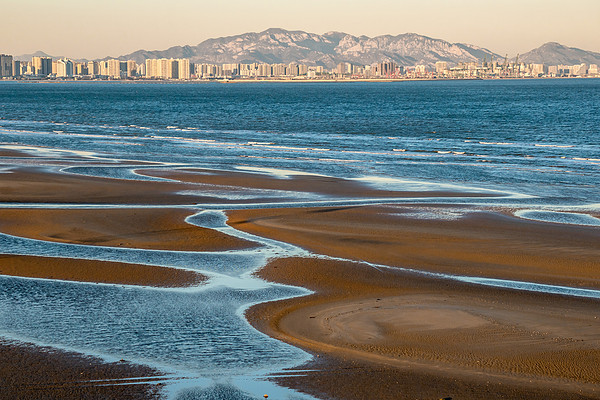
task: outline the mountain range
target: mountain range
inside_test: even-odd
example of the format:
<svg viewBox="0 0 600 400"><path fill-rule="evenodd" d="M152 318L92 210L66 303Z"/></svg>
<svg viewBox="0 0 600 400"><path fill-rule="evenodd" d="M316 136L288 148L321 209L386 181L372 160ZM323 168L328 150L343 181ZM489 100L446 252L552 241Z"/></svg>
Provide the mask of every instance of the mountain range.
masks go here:
<svg viewBox="0 0 600 400"><path fill-rule="evenodd" d="M365 65L383 61L393 61L401 65L433 64L438 61L447 61L451 63L479 61L485 57L489 59L501 57L486 49L467 44L449 42L412 33L408 33L395 36L385 35L371 38L366 36L355 36L340 32L330 32L322 35L300 31L288 31L283 29L273 28L257 33L250 33L207 40L195 46L177 46L161 51L151 51L141 50L119 57L121 60L130 59L141 62L148 58L187 58L196 63L286 63L295 62L308 65L319 65L331 69L341 62Z"/></svg>
<svg viewBox="0 0 600 400"><path fill-rule="evenodd" d="M412 33L371 37L363 36L355 36L341 32L329 32L321 35L302 31L292 31L276 28L272 28L259 33L251 32L238 35L205 40L198 45L175 46L165 50L140 50L116 58L122 60L134 60L139 64L150 58L188 58L191 62L216 64L229 63L281 63L288 64L294 62L309 65L320 65L326 68L332 68L341 62L363 65L384 61L393 61L400 65L411 66L422 64L431 66L438 61L446 61L451 65L461 62L478 62L484 60L504 60L504 57L487 49L469 44L450 42ZM557 43L551 42L520 56L518 60L529 63L543 63L549 65L591 63L600 64L600 53L592 52L564 46ZM30 60L33 55L48 56L42 52L19 56L14 59Z"/></svg>

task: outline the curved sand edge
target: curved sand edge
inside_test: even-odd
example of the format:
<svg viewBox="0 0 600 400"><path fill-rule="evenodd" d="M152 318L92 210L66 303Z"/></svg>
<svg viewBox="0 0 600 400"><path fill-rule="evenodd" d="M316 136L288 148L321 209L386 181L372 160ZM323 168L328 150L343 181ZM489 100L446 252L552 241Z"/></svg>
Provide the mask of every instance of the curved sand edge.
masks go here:
<svg viewBox="0 0 600 400"><path fill-rule="evenodd" d="M261 236L288 242L317 253L341 258L433 272L534 282L577 287L600 288L600 228L561 225L524 220L494 212L476 212L468 208L459 209L449 206L387 205L378 206L243 210L228 211L228 224L237 229ZM443 219L450 213L451 218Z"/></svg>
<svg viewBox="0 0 600 400"><path fill-rule="evenodd" d="M87 245L134 248L157 250L192 251L218 251L244 249L256 247L256 243L230 236L217 231L192 225L185 222L185 218L198 212L184 209L165 208L87 209L0 209L0 231L11 235L47 241Z"/></svg>
<svg viewBox="0 0 600 400"><path fill-rule="evenodd" d="M493 394L497 398L566 399L594 398L600 394L600 375L596 361L600 355L600 336L597 329L597 301L478 287L454 282L436 280L394 271L378 271L364 264L312 259L278 259L256 274L270 281L306 287L316 291L314 295L258 305L248 309L246 316L256 328L274 337L319 355L318 362L300 368L318 371L275 379L297 389L340 399L365 398L398 399L398 388L402 386L402 394L414 398L438 398L450 395L460 398L480 399ZM323 376L335 376L337 383L330 382ZM402 375L409 381L398 382ZM428 385L427 381L437 382L435 386Z"/></svg>
<svg viewBox="0 0 600 400"><path fill-rule="evenodd" d="M159 287L183 287L196 286L206 281L207 277L197 272L173 268L115 262L34 256L28 256L4 254L0 254L0 275L63 280L96 283L137 285Z"/></svg>

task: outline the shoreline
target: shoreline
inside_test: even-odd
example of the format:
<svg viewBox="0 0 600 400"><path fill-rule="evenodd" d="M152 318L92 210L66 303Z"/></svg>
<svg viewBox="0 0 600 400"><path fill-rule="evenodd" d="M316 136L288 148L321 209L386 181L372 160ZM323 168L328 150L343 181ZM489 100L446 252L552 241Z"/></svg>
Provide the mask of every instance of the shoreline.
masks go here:
<svg viewBox="0 0 600 400"><path fill-rule="evenodd" d="M283 385L324 398L346 399L367 398L396 399L399 392L419 398L448 397L477 399L496 394L501 398L560 399L583 399L600 397L600 375L595 362L600 356L598 300L510 290L429 277L393 269L402 266L432 272L516 279L599 289L600 229L529 221L476 207L423 204L300 208L267 208L274 198L261 198L265 208L229 210L227 224L235 229L284 242L338 259L288 258L284 251L254 275L267 281L308 288L315 294L256 304L245 311L246 322L273 338L303 349L316 356L313 362L270 378ZM329 195L333 198L380 196L383 202L391 196L419 197L421 192L387 192L342 179L304 176L280 179L264 174L216 171L208 176L205 170L179 171L145 170L146 174L174 178L180 182L125 181L38 171L6 174L0 184L13 185L22 197L20 203L42 206L57 199L57 187L70 196L71 204L86 204L99 191L110 190L117 204L163 204L162 208L67 209L0 208L0 232L46 241L131 248L202 251L229 250L253 251L253 243L212 229L193 226L185 220L197 211L163 205L183 187L205 193L189 199L210 198L226 210L232 205L209 196L211 191L277 190ZM70 279L97 282L117 275L110 268L127 269L128 279L149 279L154 267L69 259L47 259L37 256L8 255L6 259L17 258L23 270L33 269L32 276L59 279L55 274L73 274ZM392 266L380 270L362 261ZM116 277L110 283L123 283L124 277ZM24 364L24 370L31 372L34 367ZM169 268L155 267L170 275ZM198 274L196 285L206 278ZM152 277L160 281L168 279L160 275ZM428 192L443 197L450 193ZM32 354L43 355L41 347Z"/></svg>
<svg viewBox="0 0 600 400"><path fill-rule="evenodd" d="M316 293L309 296L255 305L245 315L255 328L273 337L304 349L316 357L312 363L298 367L292 377L278 376L273 380L312 394L325 394L325 398L349 399L362 398L397 399L398 376L408 375L412 381L402 383L403 394L411 398L438 398L448 396L477 399L490 396L490 385L498 398L569 399L594 398L600 394L600 380L594 360L600 355L600 341L594 328L598 323L594 317L599 301L484 287L418 276L396 271L376 271L365 264L311 259L278 259L256 274L269 281L307 287ZM336 377L337 383L329 382L320 375ZM567 323L562 314L567 308L571 319ZM434 376L438 386L427 384Z"/></svg>
<svg viewBox="0 0 600 400"><path fill-rule="evenodd" d="M123 80L111 79L0 79L0 82L43 83L55 83L59 84L68 83L87 83L92 84L97 83L120 84L210 84L245 83L354 83L358 82L367 83L389 83L412 82L461 81L485 81L536 80L556 80L589 79L600 79L597 75L588 77L501 77L485 78L481 77L461 78L384 78L330 79L220 79L204 80L200 79L180 80L129 79Z"/></svg>

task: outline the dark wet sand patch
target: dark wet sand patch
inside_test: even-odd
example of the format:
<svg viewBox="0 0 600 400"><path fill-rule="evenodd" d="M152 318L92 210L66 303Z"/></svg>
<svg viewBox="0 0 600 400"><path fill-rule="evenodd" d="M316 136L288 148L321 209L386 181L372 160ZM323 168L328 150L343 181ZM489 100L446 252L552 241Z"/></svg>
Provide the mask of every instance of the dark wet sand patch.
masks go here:
<svg viewBox="0 0 600 400"><path fill-rule="evenodd" d="M201 284L208 279L201 274L193 271L172 268L115 262L61 258L0 254L0 275L63 280L84 282L137 285L160 287L183 287L196 286Z"/></svg>
<svg viewBox="0 0 600 400"><path fill-rule="evenodd" d="M160 387L161 373L149 367L131 364L125 361L108 363L96 358L59 350L0 339L0 398L8 400L39 399L137 399L160 399ZM117 383L128 383L122 386Z"/></svg>

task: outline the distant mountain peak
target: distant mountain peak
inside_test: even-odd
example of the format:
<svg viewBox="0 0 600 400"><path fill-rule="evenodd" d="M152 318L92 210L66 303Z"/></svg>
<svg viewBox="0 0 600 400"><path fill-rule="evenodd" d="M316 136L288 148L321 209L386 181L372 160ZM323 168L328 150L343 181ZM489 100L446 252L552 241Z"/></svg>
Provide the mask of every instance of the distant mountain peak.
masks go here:
<svg viewBox="0 0 600 400"><path fill-rule="evenodd" d="M600 53L591 52L576 48L566 46L556 42L547 42L539 47L528 52L520 56L520 61L527 63L535 63L551 65L575 65L584 63L589 64L600 64Z"/></svg>
<svg viewBox="0 0 600 400"><path fill-rule="evenodd" d="M259 32L248 32L243 34L209 39L195 45L174 46L165 50L140 50L116 58L123 60L131 59L139 63L152 58L186 58L196 63L220 64L225 63L249 63L288 64L293 62L332 68L342 62L360 65L367 65L384 61L392 61L403 66L412 66L420 64L432 66L438 61L445 61L452 65L463 62L480 62L485 59L504 59L504 57L485 48L465 43L454 43L411 32L394 35L388 34L371 37L365 35L357 36L343 32L335 31L318 34L297 30L288 30L276 27L272 27ZM566 46L556 42L547 42L538 48L520 56L519 60L526 63L541 63L549 65L600 64L600 54ZM15 56L16 60L30 61L33 56L48 56L54 59L63 57L51 56L41 50L34 53Z"/></svg>

